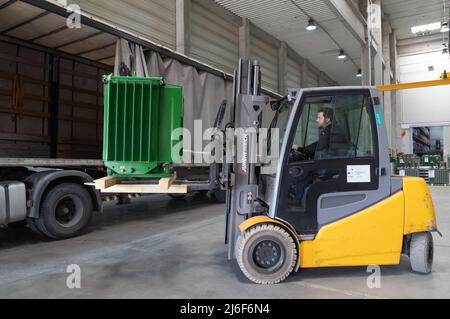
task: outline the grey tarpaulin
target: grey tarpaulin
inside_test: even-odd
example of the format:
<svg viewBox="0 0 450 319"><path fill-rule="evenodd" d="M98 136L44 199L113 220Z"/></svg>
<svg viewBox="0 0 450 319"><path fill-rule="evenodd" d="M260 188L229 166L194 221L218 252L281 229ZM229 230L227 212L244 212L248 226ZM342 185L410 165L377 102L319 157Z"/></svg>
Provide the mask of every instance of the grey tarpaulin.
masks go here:
<svg viewBox="0 0 450 319"><path fill-rule="evenodd" d="M161 76L165 78L166 83L180 85L183 87L184 101L184 127L193 132L194 120L203 120L203 130L212 126L218 109L221 103L224 99L231 100L233 82L204 71L199 71L192 66L184 65L173 59L167 59L163 60L159 54L155 52L149 52L147 55L148 69L151 76Z"/></svg>
<svg viewBox="0 0 450 319"><path fill-rule="evenodd" d="M229 107L231 107L233 82L220 77L203 71L199 71L191 66L184 65L177 61L172 59L167 59L163 60L159 54L155 52L147 53L148 69L151 76L161 76L165 78L167 83L182 85L184 89L184 105L185 127L191 129L194 120L199 119L203 120L205 130L213 124L218 109L222 101L226 98L229 103L224 123L229 122ZM263 113L263 127L269 126L274 114L268 106Z"/></svg>
<svg viewBox="0 0 450 319"><path fill-rule="evenodd" d="M137 76L148 77L149 73L147 67L143 50L141 46L136 44L131 44L127 41L123 39L118 39L116 46L115 62L114 75L129 76Z"/></svg>
<svg viewBox="0 0 450 319"><path fill-rule="evenodd" d="M221 103L225 99L229 102L227 111L225 115L224 123L229 122L229 110L232 93L233 82L204 71L200 71L191 66L182 64L178 61L173 59L167 59L163 60L159 54L155 52L150 51L147 53L148 69L151 76L159 76L164 77L166 83L179 85L183 87L184 103L184 112L183 127L191 132L191 150L197 154L202 150L194 149L194 141L198 142L202 137L195 135L194 126L194 121L198 120L202 120L202 131L212 127L218 110ZM202 143L203 147L210 142L206 139ZM186 156L189 151L185 149L184 153ZM189 154L192 158L193 153Z"/></svg>

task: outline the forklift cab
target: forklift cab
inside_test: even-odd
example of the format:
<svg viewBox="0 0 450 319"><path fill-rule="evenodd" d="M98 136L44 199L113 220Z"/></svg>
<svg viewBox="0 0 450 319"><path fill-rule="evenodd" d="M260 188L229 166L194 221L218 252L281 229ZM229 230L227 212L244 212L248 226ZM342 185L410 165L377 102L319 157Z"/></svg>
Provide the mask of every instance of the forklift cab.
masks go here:
<svg viewBox="0 0 450 319"><path fill-rule="evenodd" d="M280 156L270 212L270 217L279 218L289 223L300 236L314 236L322 226L355 213L373 204L390 195L390 165L386 160L388 152L387 138L384 130L377 131L383 124L380 116L378 124L376 113L382 114L378 94L369 88L359 89L352 88L335 90L331 89L312 89L300 90L295 100L284 102L277 111L272 128L280 130ZM327 127L319 128L316 119L324 110L332 110ZM294 145L315 149L313 154L306 154L296 150Z"/></svg>

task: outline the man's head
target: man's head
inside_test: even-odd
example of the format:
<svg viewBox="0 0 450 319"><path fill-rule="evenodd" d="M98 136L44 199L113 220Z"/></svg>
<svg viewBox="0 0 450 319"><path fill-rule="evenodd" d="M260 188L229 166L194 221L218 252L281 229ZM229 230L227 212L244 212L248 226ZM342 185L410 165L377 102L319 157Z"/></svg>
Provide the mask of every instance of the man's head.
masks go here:
<svg viewBox="0 0 450 319"><path fill-rule="evenodd" d="M317 116L316 123L317 123L319 128L324 128L331 124L333 116L333 110L330 108L323 108L318 111Z"/></svg>

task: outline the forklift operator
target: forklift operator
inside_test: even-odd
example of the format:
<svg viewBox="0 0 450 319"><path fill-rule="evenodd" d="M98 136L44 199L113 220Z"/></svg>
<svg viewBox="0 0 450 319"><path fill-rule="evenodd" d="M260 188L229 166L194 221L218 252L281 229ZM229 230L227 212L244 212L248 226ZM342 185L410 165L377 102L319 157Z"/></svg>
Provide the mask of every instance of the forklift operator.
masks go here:
<svg viewBox="0 0 450 319"><path fill-rule="evenodd" d="M323 108L318 111L316 120L319 130L319 140L309 145L301 148L298 144L294 144L292 148L295 151L305 155L308 158L321 159L325 157L329 148L330 144L330 138L332 125L333 111L331 108Z"/></svg>
<svg viewBox="0 0 450 319"><path fill-rule="evenodd" d="M333 110L330 108L323 108L318 111L316 121L319 131L319 139L318 141L304 147L300 147L297 143L293 145L291 154L290 161L298 161L310 159L318 160L327 158L330 145L330 139L332 126ZM297 180L291 187L289 193L291 198L300 200L302 198L307 187L312 184L319 181L328 179L332 176L334 172L330 172L326 169L321 169L312 175L311 175L306 178Z"/></svg>

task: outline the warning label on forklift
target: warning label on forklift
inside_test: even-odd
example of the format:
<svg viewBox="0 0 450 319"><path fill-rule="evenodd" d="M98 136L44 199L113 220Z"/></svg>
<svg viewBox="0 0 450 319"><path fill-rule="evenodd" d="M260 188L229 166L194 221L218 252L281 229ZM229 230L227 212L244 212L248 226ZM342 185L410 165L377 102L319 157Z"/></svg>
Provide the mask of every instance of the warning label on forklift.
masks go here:
<svg viewBox="0 0 450 319"><path fill-rule="evenodd" d="M371 181L371 172L370 165L350 165L348 166L347 167L347 183L370 183Z"/></svg>

